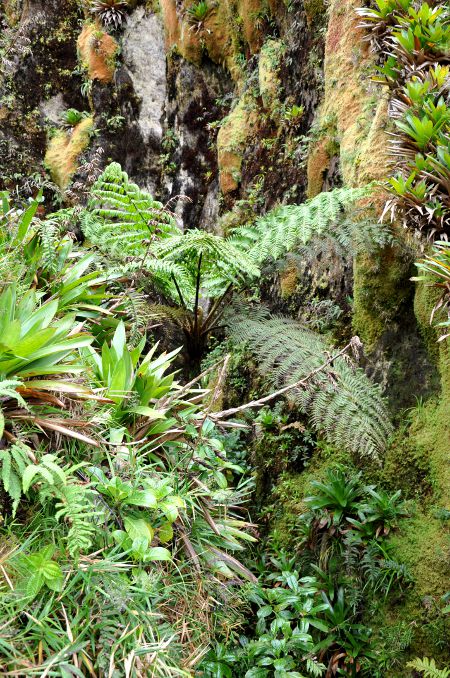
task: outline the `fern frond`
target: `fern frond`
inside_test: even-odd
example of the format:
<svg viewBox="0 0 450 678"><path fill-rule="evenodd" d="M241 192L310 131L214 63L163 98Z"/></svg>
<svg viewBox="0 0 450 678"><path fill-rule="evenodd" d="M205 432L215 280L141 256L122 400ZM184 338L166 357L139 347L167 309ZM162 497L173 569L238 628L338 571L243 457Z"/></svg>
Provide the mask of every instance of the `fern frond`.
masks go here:
<svg viewBox="0 0 450 678"><path fill-rule="evenodd" d="M132 232L135 228L139 232L144 232L148 235L158 230L158 235L170 234L177 230L174 218L166 211L161 203L153 199L151 195L141 189L135 184L129 181L127 173L123 171L118 163L110 163L94 184L91 190L92 197L89 203L90 211L96 216L113 223L118 231L128 228Z"/></svg>
<svg viewBox="0 0 450 678"><path fill-rule="evenodd" d="M153 283L167 296L173 298L177 297L176 287L174 283L175 278L186 300L192 300L195 290L192 279L185 267L181 263L148 257L145 261L145 273L150 276ZM142 259L135 259L122 264L117 264L110 267L110 271L124 275L143 273Z"/></svg>
<svg viewBox="0 0 450 678"><path fill-rule="evenodd" d="M302 244L308 243L314 235L333 231L333 227L348 207L368 194L369 188L340 188L327 192L323 192L305 203L298 205L287 205L276 208L257 220L253 226L234 229L230 237L229 241L234 247L244 249L251 260L258 263L268 259L277 259Z"/></svg>
<svg viewBox="0 0 450 678"><path fill-rule="evenodd" d="M323 664L314 659L310 658L306 658L306 669L309 675L315 678L320 678L324 673L327 667Z"/></svg>
<svg viewBox="0 0 450 678"><path fill-rule="evenodd" d="M59 500L55 506L58 510L55 516L57 520L64 519L70 526L69 530L66 537L69 554L74 557L81 551L87 552L91 549L97 529L95 518L99 517L99 513L94 506L92 492L88 487L76 483L59 486L58 491L58 496Z"/></svg>
<svg viewBox="0 0 450 678"><path fill-rule="evenodd" d="M423 659L417 658L407 664L407 666L423 673L424 678L448 678L450 675L450 669L446 668L442 669L438 669L434 659L429 659L425 656Z"/></svg>
<svg viewBox="0 0 450 678"><path fill-rule="evenodd" d="M324 371L317 374L304 389L292 392L291 397L310 418L314 427L325 435L328 441L340 448L346 449L357 455L378 458L384 450L392 428L379 388L368 379L362 370L352 365L342 356L336 360ZM236 341L246 343L259 362L258 368L278 388L301 379L327 361L332 350L321 337L290 319L273 317L266 311L258 310L256 314L245 314L228 321L231 335Z"/></svg>
<svg viewBox="0 0 450 678"><path fill-rule="evenodd" d="M46 219L48 220L38 222L38 231L41 244L41 255L42 267L47 270L50 274L56 274L58 267L58 246L61 238L60 233L60 224L58 219Z"/></svg>
<svg viewBox="0 0 450 678"><path fill-rule="evenodd" d="M22 478L26 468L30 462L26 446L20 443L15 443L8 449L0 450L0 456L1 478L4 490L10 497L12 501L12 515L15 516L22 494Z"/></svg>

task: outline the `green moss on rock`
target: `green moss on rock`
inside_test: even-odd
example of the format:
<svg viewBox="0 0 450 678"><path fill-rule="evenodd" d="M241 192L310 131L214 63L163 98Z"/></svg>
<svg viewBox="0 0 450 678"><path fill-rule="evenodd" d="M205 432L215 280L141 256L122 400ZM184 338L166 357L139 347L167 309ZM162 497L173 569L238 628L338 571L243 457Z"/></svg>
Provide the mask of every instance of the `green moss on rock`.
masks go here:
<svg viewBox="0 0 450 678"><path fill-rule="evenodd" d="M250 140L256 133L258 120L258 115L255 102L248 90L241 98L236 106L223 121L218 134L217 145L220 188L224 195L238 188L241 176L241 170L244 153Z"/></svg>
<svg viewBox="0 0 450 678"><path fill-rule="evenodd" d="M408 302L412 295L412 286L409 281L411 270L410 261L397 249L389 247L376 255L361 255L356 259L354 267L354 309L353 324L354 330L365 344L365 350L370 353L391 323L399 318L402 306Z"/></svg>
<svg viewBox="0 0 450 678"><path fill-rule="evenodd" d="M271 111L280 105L281 85L280 70L281 62L284 51L284 44L279 40L269 39L264 44L261 50L259 60L259 86L260 92L264 106Z"/></svg>

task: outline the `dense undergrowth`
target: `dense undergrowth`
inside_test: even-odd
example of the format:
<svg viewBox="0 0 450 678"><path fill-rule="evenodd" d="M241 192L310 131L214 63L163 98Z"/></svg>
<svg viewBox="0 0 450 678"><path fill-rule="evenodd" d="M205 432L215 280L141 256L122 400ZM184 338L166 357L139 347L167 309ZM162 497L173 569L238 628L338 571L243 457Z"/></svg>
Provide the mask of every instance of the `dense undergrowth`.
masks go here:
<svg viewBox="0 0 450 678"><path fill-rule="evenodd" d="M286 318L273 318L253 300L243 300L245 286L259 277L263 252L279 254L276 246L257 247L258 226L225 238L200 231L180 232L172 215L135 186L116 165L109 167L92 187L87 205L37 218L40 195L23 210L3 196L1 264L4 282L0 300L2 324L2 449L0 453L2 489L1 564L2 671L16 675L188 675L223 676L378 675L401 660L374 646L367 610L376 598L400 597L413 582L407 567L396 558L387 538L408 510L399 492L385 492L348 470L350 463L381 462L392 428L380 392L353 363L361 348L356 338L341 350ZM262 553L257 546L246 553L245 546L258 541L249 501L254 489L252 464L245 452L253 410L262 409L254 421L260 436L277 428L284 419L265 406L286 394L309 427L298 424L305 465L316 445L330 443L348 454L347 471L335 463L322 482L311 483L312 495L304 500L307 511L297 515L287 551L275 540ZM305 242L331 222L338 233L346 218L341 196L356 198L365 193L341 190L302 206L296 221L290 212L271 214L286 249ZM223 410L225 385L234 344L255 360L261 374L269 377L264 390L279 389L264 397ZM212 339L224 340L229 352L215 350L199 376L195 372ZM68 220L80 222L86 238L83 248L64 232ZM182 346L171 350L165 317L181 329ZM176 361L184 371L174 371Z"/></svg>

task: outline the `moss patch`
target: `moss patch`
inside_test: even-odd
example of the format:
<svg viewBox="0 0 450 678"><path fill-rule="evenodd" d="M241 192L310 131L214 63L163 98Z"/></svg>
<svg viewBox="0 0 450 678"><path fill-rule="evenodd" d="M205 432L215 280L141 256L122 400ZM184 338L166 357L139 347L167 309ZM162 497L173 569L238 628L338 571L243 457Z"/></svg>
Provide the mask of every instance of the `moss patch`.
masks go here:
<svg viewBox="0 0 450 678"><path fill-rule="evenodd" d="M89 144L91 133L93 129L93 118L89 117L81 121L81 122L69 132L58 132L51 140L45 156L45 164L49 170L53 180L60 188L65 189L68 185L77 168L77 162L79 157Z"/></svg>
<svg viewBox="0 0 450 678"><path fill-rule="evenodd" d="M396 555L400 560L408 565L412 573L415 584L415 594L421 597L426 595L440 597L445 593L448 588L450 572L449 565L450 545L448 532L444 530L441 522L424 513L420 512L415 516L402 522L400 531L389 540L395 549Z"/></svg>
<svg viewBox="0 0 450 678"><path fill-rule="evenodd" d="M323 189L323 187L325 176L329 169L331 159L328 151L329 143L329 139L325 137L316 143L312 148L308 156L307 167L308 182L307 191L307 197L312 198L319 194Z"/></svg>
<svg viewBox="0 0 450 678"><path fill-rule="evenodd" d="M104 83L111 82L115 71L115 58L118 48L117 43L112 36L106 33L96 24L86 24L83 28L78 40L77 44L82 63L87 69L88 75L91 80L98 80Z"/></svg>
<svg viewBox="0 0 450 678"><path fill-rule="evenodd" d="M262 18L270 12L267 2L263 0L238 0L237 4L237 8L242 24L242 29L243 35L249 47L252 54L256 53L260 49L263 39L262 22Z"/></svg>
<svg viewBox="0 0 450 678"><path fill-rule="evenodd" d="M281 61L284 50L284 46L282 42L278 40L270 39L265 42L260 52L259 65L259 87L264 106L268 109L272 111L280 104L280 96L281 84L280 71Z"/></svg>

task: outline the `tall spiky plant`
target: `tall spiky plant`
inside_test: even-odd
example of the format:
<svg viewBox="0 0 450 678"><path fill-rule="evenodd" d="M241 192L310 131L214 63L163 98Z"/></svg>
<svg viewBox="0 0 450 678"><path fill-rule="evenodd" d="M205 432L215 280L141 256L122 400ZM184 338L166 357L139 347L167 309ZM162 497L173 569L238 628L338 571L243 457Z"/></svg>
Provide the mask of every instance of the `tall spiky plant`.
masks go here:
<svg viewBox="0 0 450 678"><path fill-rule="evenodd" d="M126 14L129 4L127 0L92 0L90 10L94 15L98 16L105 27L111 27L115 29L119 29L123 25L126 20Z"/></svg>

